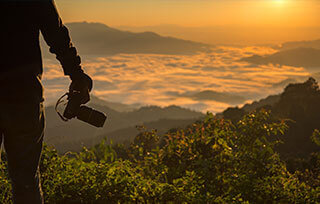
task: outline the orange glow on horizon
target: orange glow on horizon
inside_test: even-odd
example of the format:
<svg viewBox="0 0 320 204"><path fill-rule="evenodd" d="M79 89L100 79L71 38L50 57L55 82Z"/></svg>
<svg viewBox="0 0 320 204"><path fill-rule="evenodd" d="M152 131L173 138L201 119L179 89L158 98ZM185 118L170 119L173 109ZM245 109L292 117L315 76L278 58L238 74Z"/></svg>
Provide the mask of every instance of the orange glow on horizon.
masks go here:
<svg viewBox="0 0 320 204"><path fill-rule="evenodd" d="M121 25L140 26L166 24L174 24L182 26L204 26L227 25L256 25L261 24L270 25L284 25L288 23L295 24L291 26L319 26L320 13L319 15L320 2L316 0L301 1L293 0L262 0L258 1L246 0L236 0L222 1L208 0L204 1L188 0L182 0L162 1L154 0L148 1L144 0L130 1L126 0L120 1L81 0L77 1L71 0L67 1L61 0L57 0L57 4L60 11L63 15L65 21L87 21L102 22L111 25L117 26Z"/></svg>
<svg viewBox="0 0 320 204"><path fill-rule="evenodd" d="M138 0L135 1L127 0L118 1L114 0L71 0L67 1L63 0L56 0L57 5L63 18L64 22L77 22L81 21L96 22L100 22L113 27L124 26L137 27L150 26L169 25L197 28L202 28L218 26L231 27L237 28L242 27L249 32L248 39L256 38L255 42L266 43L259 40L269 37L266 34L257 36L250 30L265 30L268 35L276 32L279 36L278 41L274 35L268 42L278 42L286 39L291 40L314 39L320 37L317 31L308 31L309 28L320 28L320 12L320 1L316 0L230 0L226 1L208 0ZM198 34L198 38L191 38L188 36L177 36L184 38L194 40L202 40ZM203 28L203 35L208 35L204 38L209 38L211 34ZM166 35L173 35L165 31L159 33ZM288 27L289 31L296 29L297 32L286 31ZM237 32L236 30L229 33Z"/></svg>

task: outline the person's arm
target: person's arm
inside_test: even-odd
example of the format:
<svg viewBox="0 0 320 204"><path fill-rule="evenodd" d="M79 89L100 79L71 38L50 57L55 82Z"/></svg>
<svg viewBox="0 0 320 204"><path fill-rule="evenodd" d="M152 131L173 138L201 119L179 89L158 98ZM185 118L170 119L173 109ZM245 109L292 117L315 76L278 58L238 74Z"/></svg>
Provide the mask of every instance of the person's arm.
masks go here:
<svg viewBox="0 0 320 204"><path fill-rule="evenodd" d="M70 76L72 82L70 86L70 91L76 90L81 92L83 96L83 104L90 100L89 93L92 88L92 81L90 77L86 75L81 67L81 59L77 52L76 48L72 44L68 30L62 22L55 5L54 0L45 0L41 6L40 25L40 29L43 36L46 42L50 48L50 52L55 54L57 59L59 60L64 70L64 74Z"/></svg>
<svg viewBox="0 0 320 204"><path fill-rule="evenodd" d="M50 48L50 52L56 55L56 57L60 62L63 68L65 75L69 75L72 78L73 75L78 73L83 72L81 66L81 61L80 57L77 53L76 49L71 42L70 36L68 30L62 22L57 10L55 4L53 0L47 0L42 3L41 7L40 24L40 29L43 36L46 42Z"/></svg>

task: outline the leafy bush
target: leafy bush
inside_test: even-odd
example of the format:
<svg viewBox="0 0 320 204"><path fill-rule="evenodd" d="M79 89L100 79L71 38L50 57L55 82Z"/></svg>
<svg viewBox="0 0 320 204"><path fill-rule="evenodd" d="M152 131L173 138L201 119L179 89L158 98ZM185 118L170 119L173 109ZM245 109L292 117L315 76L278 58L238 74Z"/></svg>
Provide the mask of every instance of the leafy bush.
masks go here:
<svg viewBox="0 0 320 204"><path fill-rule="evenodd" d="M315 203L320 202L320 155L315 153L310 161L308 168L293 172L288 171L286 165L274 150L274 146L278 144L287 127L285 123L271 118L269 112L263 111L252 113L243 117L237 124L233 124L229 121L215 119L209 112L205 120L194 124L184 130L172 131L160 138L155 131L148 132L144 131L140 133L130 147L119 146L115 148L103 142L92 149L85 149L79 153L72 153L64 155L58 155L54 149L45 146L41 162L42 184L45 199L47 203L130 203L134 202L151 203L171 202L176 203ZM5 164L0 164L0 202L9 204L10 198L10 188ZM316 130L312 138L315 142L319 141L319 132Z"/></svg>

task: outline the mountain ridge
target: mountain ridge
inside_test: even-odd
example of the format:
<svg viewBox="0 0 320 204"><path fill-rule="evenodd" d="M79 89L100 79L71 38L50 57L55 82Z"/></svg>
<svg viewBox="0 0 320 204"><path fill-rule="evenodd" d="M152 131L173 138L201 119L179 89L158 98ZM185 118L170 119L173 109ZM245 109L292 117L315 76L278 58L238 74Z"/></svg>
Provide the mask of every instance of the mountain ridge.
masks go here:
<svg viewBox="0 0 320 204"><path fill-rule="evenodd" d="M245 61L251 63L259 65L264 65L271 64L278 65L282 66L282 65L299 67L303 67L311 71L319 71L320 69L320 49L310 48L299 47L299 48L290 49L286 50L281 50L273 54L264 56L257 55L249 56L251 57L242 58L241 61Z"/></svg>
<svg viewBox="0 0 320 204"><path fill-rule="evenodd" d="M194 121L204 116L203 113L198 112L176 106L170 106L162 108L155 106L146 106L131 110L132 111L126 111L120 112L109 107L108 106L108 102L105 104L100 104L92 103L88 106L107 114L107 120L105 125L102 129L98 129L74 118L66 123L59 118L53 106L46 107L46 112L47 124L45 132L45 142L56 147L59 152L63 153L69 151L80 151L83 146L91 147L96 144L97 144L106 136L110 135L109 133L122 131L129 128L131 130L138 125L151 123L160 126L165 123L162 121L174 121L171 123L166 123L165 127L161 127L163 131L175 128L174 124L185 124L180 121ZM135 135L130 135L133 139ZM115 139L120 136L114 136ZM126 135L128 139L130 136Z"/></svg>
<svg viewBox="0 0 320 204"><path fill-rule="evenodd" d="M296 41L286 42L281 45L278 49L282 50L286 50L291 49L304 47L305 48L309 48L320 49L320 39L316 39L318 40L300 41Z"/></svg>
<svg viewBox="0 0 320 204"><path fill-rule="evenodd" d="M100 56L120 54L145 54L190 55L200 52L208 52L212 46L207 44L166 36L162 36L153 32L141 32L137 33L126 31L124 31L113 28L101 23L74 22L72 23L67 23L66 25L70 32L72 40L80 54L90 56L95 55ZM50 56L46 51L44 55L46 57ZM42 46L46 46L44 42L42 42Z"/></svg>

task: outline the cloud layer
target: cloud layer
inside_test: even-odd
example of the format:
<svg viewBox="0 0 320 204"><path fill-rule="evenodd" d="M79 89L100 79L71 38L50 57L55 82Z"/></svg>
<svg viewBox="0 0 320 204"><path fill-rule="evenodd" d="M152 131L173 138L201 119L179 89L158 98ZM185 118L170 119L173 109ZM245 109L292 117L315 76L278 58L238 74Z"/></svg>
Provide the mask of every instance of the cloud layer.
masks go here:
<svg viewBox="0 0 320 204"><path fill-rule="evenodd" d="M272 94L279 93L283 87L274 85L290 78L302 77L310 75L304 68L300 68L285 66L263 65L251 65L245 62L240 62L239 59L253 55L263 55L275 53L274 49L263 47L247 47L243 48L229 47L218 47L207 53L201 53L192 56L174 55L132 54L121 54L113 56L99 57L90 57L82 56L84 68L94 80L94 87L93 94L105 100L127 104L156 105L160 106L177 105L204 112L208 111L217 112L221 111L230 106L231 103L224 103L210 100L206 101L203 100L199 101L193 98L181 97L184 93L197 93L206 90L210 90L223 93L234 94L245 97L248 101L260 98ZM62 70L57 62L53 60L45 59L45 70L43 82L46 89L45 94L47 104L52 104L61 95L67 90L69 82L67 78L63 76Z"/></svg>

